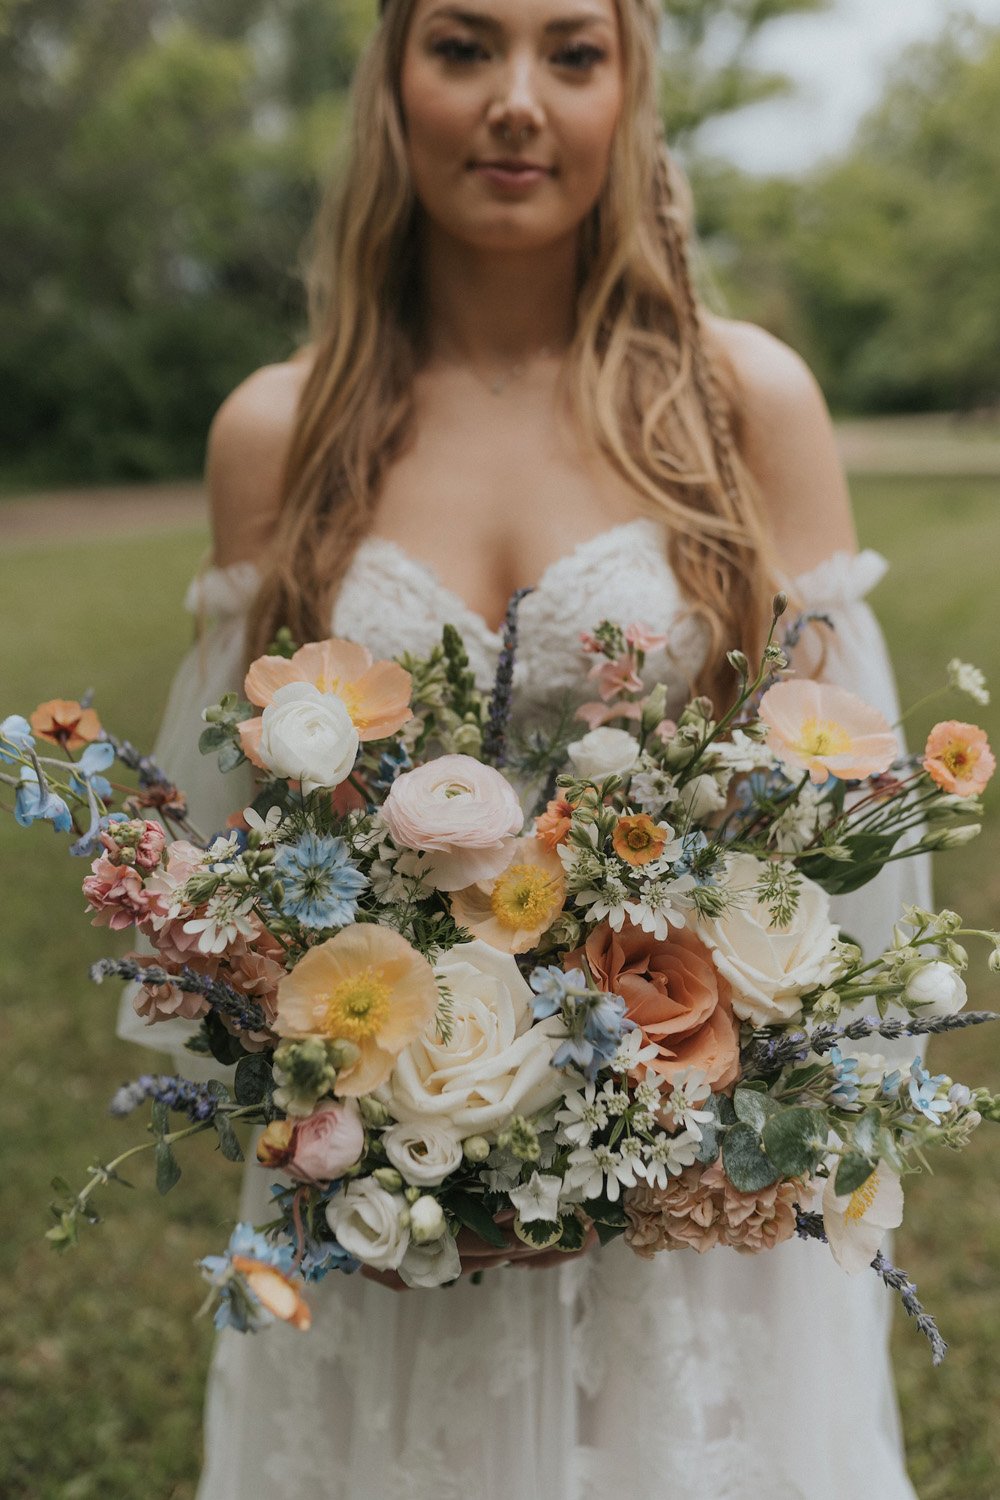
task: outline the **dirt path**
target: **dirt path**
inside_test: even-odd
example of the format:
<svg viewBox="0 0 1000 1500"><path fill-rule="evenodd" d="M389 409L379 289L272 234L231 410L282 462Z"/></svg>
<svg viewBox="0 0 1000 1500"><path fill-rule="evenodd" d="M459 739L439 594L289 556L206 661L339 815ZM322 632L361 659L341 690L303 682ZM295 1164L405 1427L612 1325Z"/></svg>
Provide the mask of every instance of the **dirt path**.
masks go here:
<svg viewBox="0 0 1000 1500"><path fill-rule="evenodd" d="M5 548L40 541L67 541L133 532L158 532L187 529L206 524L206 504L203 486L196 482L171 483L105 487L44 492L0 502L0 546Z"/></svg>

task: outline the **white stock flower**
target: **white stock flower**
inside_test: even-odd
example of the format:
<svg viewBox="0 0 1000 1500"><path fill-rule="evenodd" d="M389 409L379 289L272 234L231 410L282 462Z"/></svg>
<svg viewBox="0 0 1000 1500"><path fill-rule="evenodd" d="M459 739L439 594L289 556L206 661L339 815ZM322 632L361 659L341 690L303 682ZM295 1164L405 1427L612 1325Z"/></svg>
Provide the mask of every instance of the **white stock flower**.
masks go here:
<svg viewBox="0 0 1000 1500"><path fill-rule="evenodd" d="M412 1288L434 1288L454 1280L461 1275L461 1262L455 1239L446 1231L437 1239L422 1244L410 1243L398 1268L399 1275L406 1285Z"/></svg>
<svg viewBox="0 0 1000 1500"><path fill-rule="evenodd" d="M899 1226L903 1216L903 1192L899 1176L884 1163L880 1163L866 1181L850 1195L838 1196L835 1191L835 1171L827 1181L822 1200L824 1225L831 1251L838 1264L851 1276L866 1270L882 1245L886 1232Z"/></svg>
<svg viewBox="0 0 1000 1500"><path fill-rule="evenodd" d="M258 753L265 766L280 777L299 780L305 792L338 786L351 774L358 752L359 736L344 701L337 694L321 692L312 682L290 682L277 689L262 713Z"/></svg>
<svg viewBox="0 0 1000 1500"><path fill-rule="evenodd" d="M437 1186L462 1165L463 1151L461 1140L455 1131L442 1124L418 1122L393 1124L382 1134L382 1143L389 1160L410 1186Z"/></svg>
<svg viewBox="0 0 1000 1500"><path fill-rule="evenodd" d="M559 1219L559 1197L563 1185L561 1177L541 1174L536 1170L527 1184L511 1190L509 1196L522 1224L535 1221L554 1222Z"/></svg>
<svg viewBox="0 0 1000 1500"><path fill-rule="evenodd" d="M561 1098L563 1075L550 1063L565 1034L558 1015L534 1024L533 996L513 957L480 940L458 945L445 954L434 971L450 992L450 1026L447 1041L440 1036L436 1018L422 1035L399 1054L392 1075L377 1093L397 1120L423 1125L431 1123L455 1130L461 1136L497 1133L514 1114L533 1115Z"/></svg>
<svg viewBox="0 0 1000 1500"><path fill-rule="evenodd" d="M766 866L750 854L729 855L722 883L739 901L719 917L697 919L697 934L712 948L715 965L733 987L733 1011L739 1019L761 1026L789 1020L800 1011L800 995L828 981L835 969L838 929L830 920L830 897L815 882L802 877L796 909L789 923L781 928L774 923L770 909L754 893Z"/></svg>
<svg viewBox="0 0 1000 1500"><path fill-rule="evenodd" d="M611 775L622 775L633 767L639 758L640 750L636 738L626 730L604 726L591 731L567 747L567 754L578 776L588 780L600 781Z"/></svg>
<svg viewBox="0 0 1000 1500"><path fill-rule="evenodd" d="M406 1201L402 1194L389 1193L370 1177L351 1182L326 1205L327 1222L343 1249L365 1264L380 1270L398 1269L410 1242L409 1217Z"/></svg>
<svg viewBox="0 0 1000 1500"><path fill-rule="evenodd" d="M905 999L921 1006L921 1017L943 1018L955 1015L965 1007L968 998L966 985L960 973L949 964L942 961L933 961L920 967L907 981L904 992Z"/></svg>

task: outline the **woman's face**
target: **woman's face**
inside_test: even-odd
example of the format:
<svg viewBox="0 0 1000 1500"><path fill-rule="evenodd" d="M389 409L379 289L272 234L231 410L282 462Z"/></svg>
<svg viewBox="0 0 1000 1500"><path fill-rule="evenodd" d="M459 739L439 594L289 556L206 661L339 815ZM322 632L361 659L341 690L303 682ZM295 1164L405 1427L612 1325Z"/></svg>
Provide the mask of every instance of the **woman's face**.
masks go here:
<svg viewBox="0 0 1000 1500"><path fill-rule="evenodd" d="M621 47L615 0L417 0L408 32L401 75L401 95L410 166L417 195L429 217L448 234L484 250L533 250L573 234L598 200L604 183L623 98Z"/></svg>

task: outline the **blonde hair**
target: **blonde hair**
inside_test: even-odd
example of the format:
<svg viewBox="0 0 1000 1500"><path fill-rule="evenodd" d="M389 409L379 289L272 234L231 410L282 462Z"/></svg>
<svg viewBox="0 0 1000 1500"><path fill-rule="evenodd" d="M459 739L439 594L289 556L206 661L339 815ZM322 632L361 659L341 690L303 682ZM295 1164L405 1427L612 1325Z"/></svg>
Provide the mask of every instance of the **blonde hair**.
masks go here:
<svg viewBox="0 0 1000 1500"><path fill-rule="evenodd" d="M707 623L711 654L693 686L719 702L734 686L722 652L737 645L754 661L769 626L774 571L761 524L759 501L739 449L740 402L735 377L718 350L711 351L690 269L691 206L685 183L663 140L657 101L659 0L617 0L624 65L624 99L603 194L581 229L575 330L562 375L583 440L603 452L636 493L642 511L666 523L668 555L691 611ZM333 604L358 543L369 529L383 478L410 438L413 420L412 386L424 344L419 276L420 209L408 171L400 93L403 54L416 0L390 0L354 79L352 140L345 172L325 198L312 235L307 275L312 355L287 453L279 520L247 626L249 658L262 654L282 625L301 643L328 635Z"/></svg>

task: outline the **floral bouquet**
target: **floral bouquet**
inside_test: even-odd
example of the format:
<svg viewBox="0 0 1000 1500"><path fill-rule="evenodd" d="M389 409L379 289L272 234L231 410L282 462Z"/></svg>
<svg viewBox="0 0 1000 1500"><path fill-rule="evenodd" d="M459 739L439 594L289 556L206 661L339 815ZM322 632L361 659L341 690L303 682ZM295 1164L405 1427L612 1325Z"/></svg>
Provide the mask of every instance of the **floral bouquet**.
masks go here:
<svg viewBox="0 0 1000 1500"><path fill-rule="evenodd" d="M720 719L700 696L671 721L664 686L645 684L646 655L664 642L642 626L604 622L580 641L598 696L577 713L587 726L513 738L510 710L519 595L511 603L495 686L477 689L459 634L449 626L430 657L374 662L363 646L335 639L298 647L282 635L248 671L244 691L205 711L201 747L225 772L249 761L260 773L260 792L223 832L204 837L191 825L184 797L159 767L102 728L91 705L58 700L0 722L0 781L13 789L17 822L50 821L91 864L82 885L94 924L139 930L147 951L99 961L92 975L132 980L135 1010L151 1025L179 1016L193 1024L188 1050L220 1065L209 1083L148 1074L122 1086L109 1106L120 1117L150 1105L149 1138L91 1169L78 1193L57 1177L50 1241L62 1249L97 1218L92 1197L133 1156L151 1149L160 1193L176 1185L180 1141L213 1130L225 1160L244 1160L238 1129L256 1125L255 1158L274 1178L270 1222L238 1225L225 1251L200 1261L217 1325L255 1331L277 1318L307 1329L311 1317L303 1289L332 1270L393 1274L409 1287L445 1286L462 1272L460 1245L568 1253L620 1236L641 1257L668 1249L764 1251L796 1235L822 1239L848 1274L871 1265L917 1319L938 1360L946 1347L908 1280L882 1254L883 1235L901 1221L904 1179L922 1168L933 1146L962 1147L983 1118L1000 1119L1000 1098L930 1074L915 1052L896 1065L871 1047L991 1020L965 1011L966 936L992 943L989 967L1000 972L1000 934L968 931L957 913L905 908L884 951L869 956L830 919L830 896L858 890L891 861L967 842L995 761L981 729L955 720L936 725L921 756L907 756L884 717L848 691L795 677L788 662L802 622L779 634L786 601L778 595L768 644L757 667L733 651L734 701ZM950 684L988 701L981 673L953 661ZM106 779L115 762L138 773L133 788Z"/></svg>

